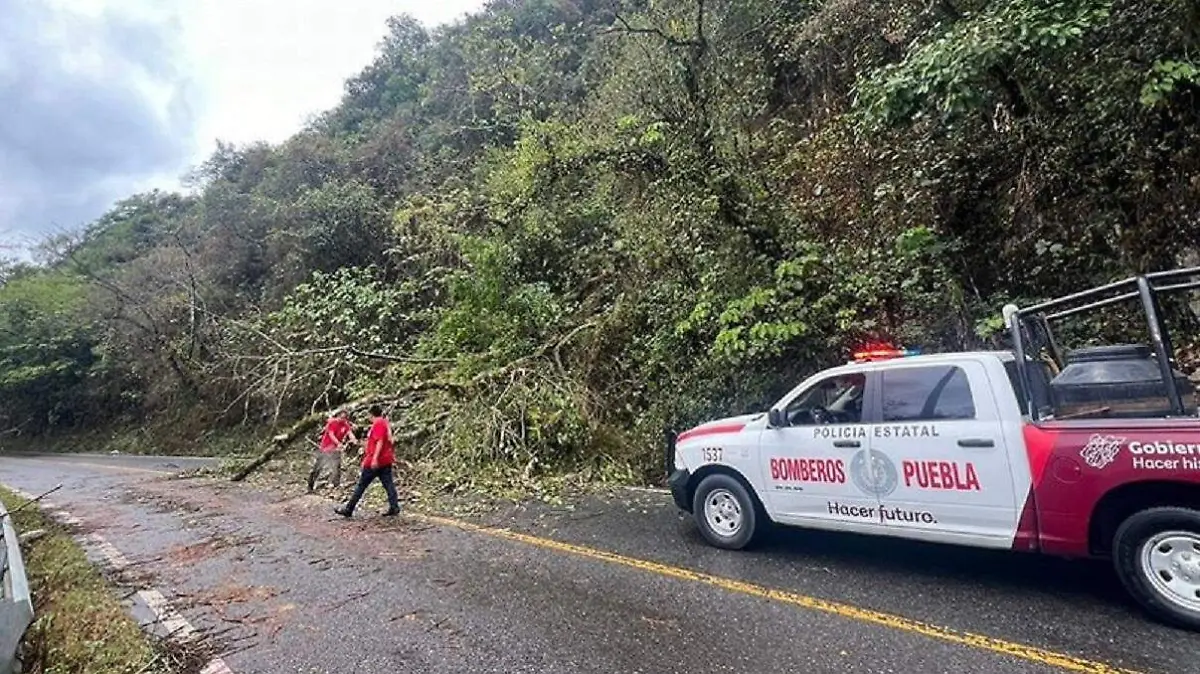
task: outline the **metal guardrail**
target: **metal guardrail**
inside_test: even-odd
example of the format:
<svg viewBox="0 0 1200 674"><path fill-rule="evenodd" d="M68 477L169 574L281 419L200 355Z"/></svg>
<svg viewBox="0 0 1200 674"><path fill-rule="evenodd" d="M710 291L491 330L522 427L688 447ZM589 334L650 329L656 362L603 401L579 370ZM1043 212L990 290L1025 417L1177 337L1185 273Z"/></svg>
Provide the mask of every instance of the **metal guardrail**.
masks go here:
<svg viewBox="0 0 1200 674"><path fill-rule="evenodd" d="M9 674L14 671L17 648L33 618L32 602L17 533L4 505L0 503L0 674Z"/></svg>

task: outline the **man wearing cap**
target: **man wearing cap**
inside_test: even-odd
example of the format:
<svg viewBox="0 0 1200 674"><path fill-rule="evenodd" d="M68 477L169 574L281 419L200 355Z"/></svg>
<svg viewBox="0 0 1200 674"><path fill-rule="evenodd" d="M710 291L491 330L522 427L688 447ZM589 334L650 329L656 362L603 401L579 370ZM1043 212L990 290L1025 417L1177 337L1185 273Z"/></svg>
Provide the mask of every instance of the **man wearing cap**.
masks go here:
<svg viewBox="0 0 1200 674"><path fill-rule="evenodd" d="M341 461L341 453L345 444L356 442L352 424L345 410L337 410L326 422L308 479L308 493L313 493L316 481L321 473L325 471L332 473L332 485L336 488L340 487Z"/></svg>

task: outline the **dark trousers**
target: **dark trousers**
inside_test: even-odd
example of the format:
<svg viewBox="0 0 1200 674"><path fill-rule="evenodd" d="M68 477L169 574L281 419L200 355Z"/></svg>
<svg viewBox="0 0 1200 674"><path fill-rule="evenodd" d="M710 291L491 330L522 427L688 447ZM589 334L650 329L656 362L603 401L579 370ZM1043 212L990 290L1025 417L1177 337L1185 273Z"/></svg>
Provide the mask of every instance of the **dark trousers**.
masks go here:
<svg viewBox="0 0 1200 674"><path fill-rule="evenodd" d="M393 469L392 465L379 468L362 468L355 490L346 506L347 512L352 513L368 487L376 478L381 482L387 495L390 510L395 511L399 509L398 497L394 481Z"/></svg>

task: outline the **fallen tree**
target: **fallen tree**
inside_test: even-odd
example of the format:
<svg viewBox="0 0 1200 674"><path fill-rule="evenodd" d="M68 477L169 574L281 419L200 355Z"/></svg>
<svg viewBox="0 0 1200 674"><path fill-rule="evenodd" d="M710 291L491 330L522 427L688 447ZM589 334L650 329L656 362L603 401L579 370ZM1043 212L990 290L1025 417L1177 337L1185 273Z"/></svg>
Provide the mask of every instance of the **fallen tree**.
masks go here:
<svg viewBox="0 0 1200 674"><path fill-rule="evenodd" d="M292 445L295 441L323 424L332 411L309 414L296 422L284 432L273 437L269 446L260 455L237 471L230 479L234 482L241 481L276 457ZM462 390L462 385L451 382L422 382L409 387L398 394L368 396L345 404L337 408L352 416L359 414L377 404L384 408L385 414L389 414L412 394L432 390ZM436 416L432 422L417 429L396 435L394 439L401 442L412 441L432 432L434 426L449 416L449 411Z"/></svg>
<svg viewBox="0 0 1200 674"><path fill-rule="evenodd" d="M493 381L506 377L540 359L547 359L559 372L565 372L561 350L566 344L583 331L597 327L594 320L575 327L557 339L546 342L529 354L499 367L481 372L466 382L435 380L417 382L393 394L372 394L337 407L351 415L359 414L376 403L382 406L389 415L395 408L408 401L412 395L433 391L445 391L460 397ZM331 411L311 413L294 423L285 431L272 437L270 445L260 455L240 469L230 479L235 482L241 481L282 453L298 439L321 425L328 417ZM398 442L407 442L419 439L431 433L439 424L450 416L450 411L444 411L420 427L394 436ZM406 358L359 351L353 347L337 347L331 350L350 350L374 357L400 361L410 360ZM283 356L294 356L295 352L283 352Z"/></svg>

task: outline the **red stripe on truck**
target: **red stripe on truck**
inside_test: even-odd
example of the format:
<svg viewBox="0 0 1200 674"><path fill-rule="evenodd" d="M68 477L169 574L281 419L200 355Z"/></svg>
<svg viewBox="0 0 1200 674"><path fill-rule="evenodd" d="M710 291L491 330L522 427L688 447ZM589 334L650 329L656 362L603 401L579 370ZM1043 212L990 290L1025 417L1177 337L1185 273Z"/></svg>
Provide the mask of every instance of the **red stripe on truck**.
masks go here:
<svg viewBox="0 0 1200 674"><path fill-rule="evenodd" d="M1014 550L1032 552L1040 548L1040 531L1038 519L1038 510L1037 493L1044 478L1047 467L1053 454L1057 436L1057 432L1044 430L1026 423L1023 427L1023 438L1030 470L1031 482L1022 507L1017 529L1012 546Z"/></svg>
<svg viewBox="0 0 1200 674"><path fill-rule="evenodd" d="M720 424L692 429L684 432L677 436L676 441L681 442L685 440L697 437L712 435L734 433L738 433L745 427L744 423L731 423L727 424Z"/></svg>
<svg viewBox="0 0 1200 674"><path fill-rule="evenodd" d="M1051 429L1045 429L1029 424L1025 424L1022 429L1024 442L1031 471L1032 487L1035 489L1041 485L1048 464L1054 452L1058 437L1058 431Z"/></svg>

